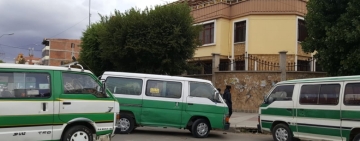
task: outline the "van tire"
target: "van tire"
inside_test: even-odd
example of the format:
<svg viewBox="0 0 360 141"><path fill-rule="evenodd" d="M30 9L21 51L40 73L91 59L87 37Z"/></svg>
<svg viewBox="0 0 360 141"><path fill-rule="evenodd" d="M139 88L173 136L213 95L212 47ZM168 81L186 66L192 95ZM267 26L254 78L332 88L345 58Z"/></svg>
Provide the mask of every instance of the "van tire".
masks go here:
<svg viewBox="0 0 360 141"><path fill-rule="evenodd" d="M272 129L273 140L276 141L281 141L277 139L277 136L284 136L286 137L287 135L286 141L294 141L292 132L288 126L282 123L278 124ZM280 134L283 132L285 132L284 134Z"/></svg>
<svg viewBox="0 0 360 141"><path fill-rule="evenodd" d="M203 138L207 137L210 132L210 125L208 121L204 119L198 119L192 124L191 129L192 130L190 130L192 134L195 138ZM203 128L202 127L206 130L204 132L206 133L199 133L197 129L199 125L199 128Z"/></svg>
<svg viewBox="0 0 360 141"><path fill-rule="evenodd" d="M89 128L85 126L81 125L78 125L74 126L70 128L63 134L62 141L67 141L71 140L72 137L75 137L88 138L88 141L93 141L93 134Z"/></svg>
<svg viewBox="0 0 360 141"><path fill-rule="evenodd" d="M353 141L359 141L360 139L360 133L358 134L354 137Z"/></svg>
<svg viewBox="0 0 360 141"><path fill-rule="evenodd" d="M119 123L117 123L117 127L115 131L115 133L120 134L128 134L132 132L134 130L135 126L135 121L133 117L134 116L132 116L128 114L125 114L121 115L121 116L119 120ZM129 125L129 127L127 129L123 130L120 128L118 127L121 126L121 123L125 124L128 123Z"/></svg>

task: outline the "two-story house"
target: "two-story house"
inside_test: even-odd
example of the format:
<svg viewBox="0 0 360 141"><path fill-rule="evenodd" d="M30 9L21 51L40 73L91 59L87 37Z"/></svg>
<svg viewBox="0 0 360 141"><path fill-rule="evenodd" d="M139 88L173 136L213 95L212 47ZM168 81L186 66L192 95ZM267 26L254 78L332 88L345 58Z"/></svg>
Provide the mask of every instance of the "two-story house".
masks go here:
<svg viewBox="0 0 360 141"><path fill-rule="evenodd" d="M203 44L196 50L194 58L188 61L203 66L202 70L194 72L188 72L188 74L211 74L215 67L218 71L263 70L267 67L277 66L279 62L279 51L287 51L287 70L294 71L313 71L318 70L315 65L316 61L312 61L312 54L307 54L303 52L300 44L308 34L305 26L304 17L307 12L306 4L308 0L180 0L176 2L183 2L187 1L192 10L192 14L196 25L203 25L203 31L198 35ZM218 60L213 63L213 54L218 55Z"/></svg>

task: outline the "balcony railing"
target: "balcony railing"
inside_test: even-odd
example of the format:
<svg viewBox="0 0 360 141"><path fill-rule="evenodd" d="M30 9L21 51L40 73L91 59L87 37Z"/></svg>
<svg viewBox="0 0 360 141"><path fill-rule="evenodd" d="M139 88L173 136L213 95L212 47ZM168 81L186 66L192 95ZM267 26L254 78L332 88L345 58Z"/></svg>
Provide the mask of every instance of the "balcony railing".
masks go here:
<svg viewBox="0 0 360 141"><path fill-rule="evenodd" d="M232 19L249 15L256 14L292 14L304 16L307 12L306 5L308 1L302 0L210 0L191 7L192 9L192 14L196 22L201 22L217 18L223 18Z"/></svg>

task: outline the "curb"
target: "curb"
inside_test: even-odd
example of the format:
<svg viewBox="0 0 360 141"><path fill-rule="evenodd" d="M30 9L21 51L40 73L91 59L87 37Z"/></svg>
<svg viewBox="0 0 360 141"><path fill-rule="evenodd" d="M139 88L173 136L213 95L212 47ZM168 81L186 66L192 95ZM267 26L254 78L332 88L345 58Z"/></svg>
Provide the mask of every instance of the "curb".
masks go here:
<svg viewBox="0 0 360 141"><path fill-rule="evenodd" d="M239 133L251 133L258 134L262 134L267 135L272 133L264 131L263 132L259 132L257 128L258 127L230 127L228 131L228 132Z"/></svg>

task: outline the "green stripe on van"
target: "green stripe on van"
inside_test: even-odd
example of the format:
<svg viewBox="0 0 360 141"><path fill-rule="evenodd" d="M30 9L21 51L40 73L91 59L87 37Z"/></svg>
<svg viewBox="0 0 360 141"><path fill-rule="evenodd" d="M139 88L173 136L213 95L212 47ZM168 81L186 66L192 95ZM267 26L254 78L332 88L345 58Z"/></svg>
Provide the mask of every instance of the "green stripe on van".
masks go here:
<svg viewBox="0 0 360 141"><path fill-rule="evenodd" d="M43 126L56 125L60 125L65 123L67 123L63 121L69 121L76 118L86 117L91 120L95 122L113 122L114 117L114 113L76 113L72 114L61 114L61 120L58 118L59 114L53 114L55 115L50 114L36 115L22 115L4 116L0 116L0 128L20 127L33 126Z"/></svg>

